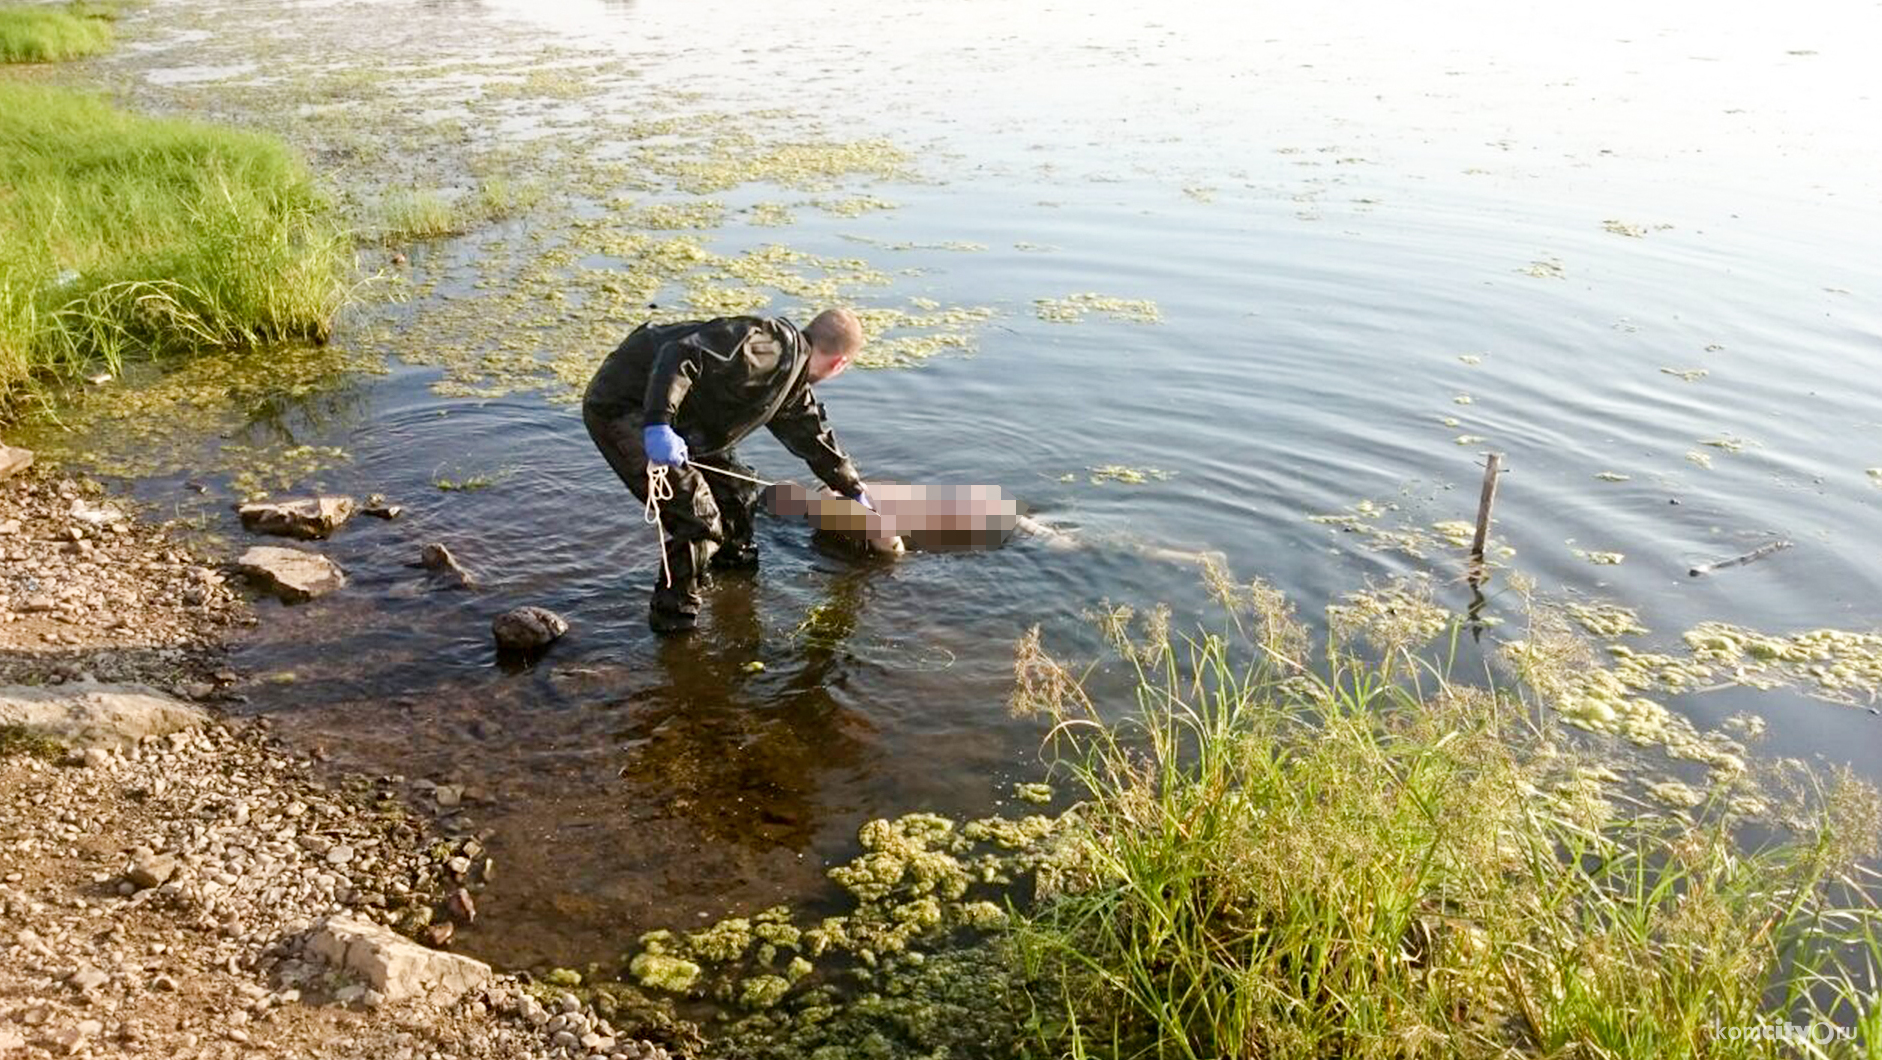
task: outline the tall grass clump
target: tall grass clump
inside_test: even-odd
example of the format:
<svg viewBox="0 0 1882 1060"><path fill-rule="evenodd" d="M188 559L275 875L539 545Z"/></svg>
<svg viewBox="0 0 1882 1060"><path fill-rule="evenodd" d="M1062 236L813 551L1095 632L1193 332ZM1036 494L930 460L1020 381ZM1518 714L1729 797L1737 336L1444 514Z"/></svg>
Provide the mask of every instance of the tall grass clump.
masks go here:
<svg viewBox="0 0 1882 1060"><path fill-rule="evenodd" d="M385 194L377 203L371 228L380 242L388 244L439 239L466 233L483 223L501 220L533 207L541 199L542 189L536 184L516 185L500 175L483 179L471 192L452 198L435 189L414 187L395 189Z"/></svg>
<svg viewBox="0 0 1882 1060"><path fill-rule="evenodd" d="M114 35L107 15L77 4L60 7L37 4L8 4L0 7L0 63L30 63L63 61L103 52L110 47Z"/></svg>
<svg viewBox="0 0 1882 1060"><path fill-rule="evenodd" d="M71 374L101 359L112 371L131 354L164 354L205 347L237 347L290 338L325 339L352 272L354 251L304 165L279 138L186 120L135 116L88 94L20 84L0 84L0 233L0 410L18 402L34 380Z"/></svg>
<svg viewBox="0 0 1882 1060"><path fill-rule="evenodd" d="M1136 685L1135 711L1100 711L1078 675L1042 650L1036 632L1021 643L1015 707L1047 715L1087 798L1078 814L1082 859L1075 875L1021 918L1014 934L1040 1055L1082 1058L1283 1058L1462 1057L1688 1058L1871 1055L1881 1029L1874 986L1882 954L1882 923L1865 868L1879 824L1877 793L1846 775L1798 788L1756 833L1720 799L1686 813L1653 810L1583 783L1591 768L1517 695L1453 683L1412 644L1424 635L1402 607L1361 618L1378 633L1369 646L1338 620L1326 651L1309 660L1307 636L1276 592L1218 583L1235 622L1216 632L1173 638L1165 611L1136 624L1124 610L1103 616L1113 650ZM1824 1022L1811 1039L1767 1029ZM1861 1033L1843 1041L1830 1024Z"/></svg>

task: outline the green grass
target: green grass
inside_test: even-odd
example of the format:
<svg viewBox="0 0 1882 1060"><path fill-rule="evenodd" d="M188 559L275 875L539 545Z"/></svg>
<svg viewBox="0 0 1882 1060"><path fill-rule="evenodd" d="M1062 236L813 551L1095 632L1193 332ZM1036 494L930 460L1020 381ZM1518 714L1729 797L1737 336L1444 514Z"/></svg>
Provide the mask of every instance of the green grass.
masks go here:
<svg viewBox="0 0 1882 1060"><path fill-rule="evenodd" d="M463 234L484 223L500 220L531 208L541 200L542 188L533 184L516 185L501 176L493 176L480 182L473 192L452 198L430 188L397 189L388 193L378 202L370 227L380 242L390 244L438 239Z"/></svg>
<svg viewBox="0 0 1882 1060"><path fill-rule="evenodd" d="M36 382L72 375L100 361L114 371L126 356L248 346L283 339L324 339L353 274L353 250L299 158L277 138L186 120L137 116L83 93L17 84L0 86L0 229L0 411L18 405Z"/></svg>
<svg viewBox="0 0 1882 1060"><path fill-rule="evenodd" d="M111 46L114 34L107 17L79 3L63 7L44 5L0 5L0 63L30 63L63 61L103 52Z"/></svg>
<svg viewBox="0 0 1882 1060"><path fill-rule="evenodd" d="M1123 611L1105 617L1118 663L1137 680L1135 709L1098 710L1075 673L1040 650L1036 633L1021 645L1015 707L1046 714L1087 799L1080 812L1083 864L1021 919L1014 936L1039 1056L1112 1058L1697 1058L1876 1055L1882 1021L1873 987L1882 958L1882 923L1868 870L1878 826L1877 793L1845 775L1816 784L1795 772L1776 825L1754 832L1722 797L1683 815L1591 794L1570 743L1517 695L1454 684L1397 636L1382 661L1337 641L1317 663L1306 659L1308 639L1272 590L1217 585L1236 622L1221 633L1172 640L1165 611L1134 628ZM1712 1029L1829 1019L1863 1028L1868 1043L1790 1044L1716 1036Z"/></svg>

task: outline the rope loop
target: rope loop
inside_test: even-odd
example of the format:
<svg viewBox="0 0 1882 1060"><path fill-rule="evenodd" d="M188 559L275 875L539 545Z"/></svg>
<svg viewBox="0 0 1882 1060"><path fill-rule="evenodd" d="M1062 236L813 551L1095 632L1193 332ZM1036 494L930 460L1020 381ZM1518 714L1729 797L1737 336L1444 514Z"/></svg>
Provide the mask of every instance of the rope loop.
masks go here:
<svg viewBox="0 0 1882 1060"><path fill-rule="evenodd" d="M644 522L655 527L665 585L671 589L673 582L667 554L664 529L661 524L661 504L674 498L673 486L669 478L669 470L667 466L649 463L647 467L646 501L643 513Z"/></svg>

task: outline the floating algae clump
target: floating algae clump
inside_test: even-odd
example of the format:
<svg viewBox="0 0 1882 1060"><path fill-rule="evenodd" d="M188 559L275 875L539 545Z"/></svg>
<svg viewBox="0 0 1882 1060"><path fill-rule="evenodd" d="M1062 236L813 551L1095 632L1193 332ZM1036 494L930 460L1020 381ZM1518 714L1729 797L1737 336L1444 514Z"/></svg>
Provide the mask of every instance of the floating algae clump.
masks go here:
<svg viewBox="0 0 1882 1060"><path fill-rule="evenodd" d="M874 820L864 825L858 836L867 853L850 864L831 869L828 876L863 901L878 900L904 887L917 894L937 892L948 898L960 898L969 883L961 862L948 851L959 849L953 821L933 814L917 813L894 820Z"/></svg>
<svg viewBox="0 0 1882 1060"><path fill-rule="evenodd" d="M993 308L959 306L943 308L939 303L923 298L909 300L916 312L878 307L857 309L856 313L869 340L854 362L861 368L882 368L914 366L943 352L971 353L976 347L976 328L995 314Z"/></svg>
<svg viewBox="0 0 1882 1060"><path fill-rule="evenodd" d="M1572 553L1578 558L1595 565L1617 565L1623 562L1625 558L1623 553L1610 551L1588 550L1577 548L1571 548Z"/></svg>
<svg viewBox="0 0 1882 1060"><path fill-rule="evenodd" d="M1698 806L1705 801L1705 795L1685 782L1676 779L1646 784L1646 790L1652 797L1666 805L1679 809L1690 809Z"/></svg>
<svg viewBox="0 0 1882 1060"><path fill-rule="evenodd" d="M1113 464L1089 468L1091 484L1097 485L1112 481L1135 485L1146 483L1151 480L1164 481L1172 477L1172 472L1150 467L1142 468L1134 468L1123 465Z"/></svg>
<svg viewBox="0 0 1882 1060"><path fill-rule="evenodd" d="M767 974L752 977L744 982L739 995L739 1004L748 1009L767 1009L777 1004L790 990L791 982L782 976Z"/></svg>
<svg viewBox="0 0 1882 1060"><path fill-rule="evenodd" d="M1428 529L1416 526L1385 526L1380 522L1387 514L1400 510L1397 504L1382 504L1368 499L1348 507L1345 511L1309 516L1310 521L1334 527L1346 532L1362 535L1368 548L1381 551L1397 551L1417 559L1428 558L1440 538L1449 545L1460 548L1468 546L1474 538L1474 525L1460 521L1447 521L1434 524ZM1515 555L1513 548L1503 543L1487 543L1486 547L1500 558Z"/></svg>
<svg viewBox="0 0 1882 1060"><path fill-rule="evenodd" d="M1453 520L1433 523L1431 529L1447 542L1457 547L1468 547L1474 539L1475 529L1474 525L1466 521Z"/></svg>
<svg viewBox="0 0 1882 1060"><path fill-rule="evenodd" d="M1843 702L1875 701L1882 692L1882 634L1816 629L1778 637L1718 622L1707 622L1685 633L1684 639L1697 661L1721 668L1733 681L1765 689L1787 683L1813 689L1819 696Z"/></svg>
<svg viewBox="0 0 1882 1060"><path fill-rule="evenodd" d="M1704 763L1719 775L1735 777L1745 772L1744 747L1724 732L1700 733L1691 723L1642 693L1653 691L1695 691L1712 676L1704 664L1667 655L1644 653L1616 643L1606 648L1613 666L1605 666L1587 641L1571 631L1557 614L1531 615L1530 637L1501 645L1500 656L1570 724L1591 731L1620 736L1642 746L1662 746L1671 757Z"/></svg>
<svg viewBox="0 0 1882 1060"><path fill-rule="evenodd" d="M1667 367L1661 367L1659 372L1679 378L1686 382L1695 382L1706 377L1710 373L1705 369L1679 369Z"/></svg>
<svg viewBox="0 0 1882 1060"><path fill-rule="evenodd" d="M698 983L703 970L699 964L681 958L645 951L636 956L630 963L629 972L641 986L673 993L687 993Z"/></svg>
<svg viewBox="0 0 1882 1060"><path fill-rule="evenodd" d="M855 908L800 930L787 907L775 907L746 918L737 916L683 936L661 930L642 936L642 950L628 964L628 975L644 986L680 993L705 994L752 1009L771 1008L817 969L810 959L840 954L871 968L908 951L914 943L961 929L987 930L1005 922L1004 906L984 898L968 901L965 895L973 884L1008 886L1020 872L1036 872L1043 888L1050 874L1078 871L1083 849L1060 839L1061 818L1034 816L1015 821L991 817L957 828L954 822L934 814L918 813L865 823L857 834L865 852L851 862L830 869L828 875L855 898ZM785 951L792 955L781 970L777 964Z"/></svg>
<svg viewBox="0 0 1882 1060"><path fill-rule="evenodd" d="M764 227L783 227L795 224L795 218L786 205L774 202L758 202L747 208L744 216L749 225Z"/></svg>
<svg viewBox="0 0 1882 1060"><path fill-rule="evenodd" d="M1014 786L1014 797L1030 802L1042 804L1050 802L1053 797L1053 790L1049 785L1042 783L1021 783Z"/></svg>
<svg viewBox="0 0 1882 1060"><path fill-rule="evenodd" d="M1060 299L1048 298L1035 299L1034 303L1037 316L1042 320L1060 323L1073 323L1081 321L1087 313L1097 312L1119 321L1143 323L1158 323L1163 317L1155 302L1145 299L1128 299L1091 293L1076 293Z"/></svg>
<svg viewBox="0 0 1882 1060"><path fill-rule="evenodd" d="M1019 973L1012 953L994 941L928 955L911 954L891 959L858 983L855 994L843 998L831 987L816 987L781 1005L761 1010L732 1024L714 1041L711 1055L753 1060L890 1060L901 1057L928 1059L1025 1056L1026 1021L1014 1004Z"/></svg>
<svg viewBox="0 0 1882 1060"><path fill-rule="evenodd" d="M1642 625L1636 611L1613 604L1571 603L1564 606L1567 613L1590 634L1604 638L1615 638L1628 635L1649 633L1648 629Z"/></svg>
<svg viewBox="0 0 1882 1060"><path fill-rule="evenodd" d="M1535 261L1517 271L1536 278L1555 278L1559 279L1567 277L1564 265L1557 259L1549 258Z"/></svg>
<svg viewBox="0 0 1882 1060"><path fill-rule="evenodd" d="M1343 641L1363 637L1374 644L1390 648L1428 643L1450 626L1452 615L1431 601L1428 587L1422 583L1397 582L1387 586L1345 594L1341 603L1328 605L1326 611L1331 631Z"/></svg>
<svg viewBox="0 0 1882 1060"><path fill-rule="evenodd" d="M1565 720L1582 728L1622 735L1644 744L1660 742L1674 716L1658 703L1633 694L1633 690L1614 671L1594 669L1581 680L1562 690L1556 701L1556 708Z"/></svg>
<svg viewBox="0 0 1882 1060"><path fill-rule="evenodd" d="M832 187L840 178L857 175L891 179L909 177L907 153L885 140L803 142L768 145L742 134L722 135L705 146L705 157L673 157L659 164L680 190L695 194L720 193L742 184L765 181L805 191Z"/></svg>
<svg viewBox="0 0 1882 1060"><path fill-rule="evenodd" d="M962 830L962 836L972 840L991 843L1005 849L1014 851L1030 849L1057 828L1058 820L1033 814L1020 820L996 817L984 818L968 823Z"/></svg>
<svg viewBox="0 0 1882 1060"><path fill-rule="evenodd" d="M624 220L631 227L658 230L702 229L718 228L723 222L725 213L724 204L712 199L697 199L680 202L659 202L633 207L627 211Z"/></svg>
<svg viewBox="0 0 1882 1060"><path fill-rule="evenodd" d="M826 200L813 200L812 205L824 212L843 217L856 217L868 213L897 209L900 204L873 196L861 196L846 199Z"/></svg>
<svg viewBox="0 0 1882 1060"><path fill-rule="evenodd" d="M723 963L740 959L751 947L754 937L751 921L743 918L727 918L704 930L687 934L687 943L691 952L700 958Z"/></svg>

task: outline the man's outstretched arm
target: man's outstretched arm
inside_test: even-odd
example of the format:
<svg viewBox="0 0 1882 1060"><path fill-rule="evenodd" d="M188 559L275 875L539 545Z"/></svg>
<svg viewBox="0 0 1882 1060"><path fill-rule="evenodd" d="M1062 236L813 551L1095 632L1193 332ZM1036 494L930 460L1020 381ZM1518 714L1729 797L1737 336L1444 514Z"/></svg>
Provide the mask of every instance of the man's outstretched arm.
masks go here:
<svg viewBox="0 0 1882 1060"><path fill-rule="evenodd" d="M862 493L863 484L853 464L838 442L826 419L824 407L807 386L777 411L767 426L773 435L792 453L804 461L818 478L835 491L852 497Z"/></svg>

